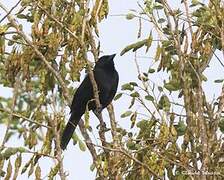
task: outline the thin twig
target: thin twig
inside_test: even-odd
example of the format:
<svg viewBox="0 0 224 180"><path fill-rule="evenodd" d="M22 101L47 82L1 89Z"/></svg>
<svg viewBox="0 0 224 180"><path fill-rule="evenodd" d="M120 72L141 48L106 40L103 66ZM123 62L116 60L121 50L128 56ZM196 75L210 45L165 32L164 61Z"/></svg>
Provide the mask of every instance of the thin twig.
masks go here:
<svg viewBox="0 0 224 180"><path fill-rule="evenodd" d="M54 132L55 140L54 138L55 142L55 148L56 158L58 162L59 166L59 173L61 180L66 180L66 176L64 171L63 162L62 153L62 149L60 147L60 132L59 134L58 129L57 127L59 122L59 118L58 118L57 114L56 114L53 119L51 119L49 123L51 124L53 132Z"/></svg>
<svg viewBox="0 0 224 180"><path fill-rule="evenodd" d="M52 159L57 159L55 157L48 154L45 154L40 152L32 151L28 149L25 149L24 152L21 153L26 153L35 155L40 156L48 157ZM17 148L17 147L12 147L4 146L4 149L13 148ZM18 149L19 148L21 147L18 147Z"/></svg>
<svg viewBox="0 0 224 180"><path fill-rule="evenodd" d="M217 60L218 60L222 67L224 67L224 65L221 59L217 56L215 52L213 50L213 53L215 56Z"/></svg>
<svg viewBox="0 0 224 180"><path fill-rule="evenodd" d="M43 127L50 129L51 127L40 123L36 121L31 120L31 119L24 116L20 114L13 112L10 111L6 109L0 108L0 111L5 112L12 115L13 116L20 118L22 118L24 120L37 125Z"/></svg>
<svg viewBox="0 0 224 180"><path fill-rule="evenodd" d="M18 6L21 1L22 0L19 0L6 14L0 21L0 23L10 14L11 14L12 11Z"/></svg>
<svg viewBox="0 0 224 180"><path fill-rule="evenodd" d="M17 40L11 39L5 37L5 40L11 41L15 43L27 46L30 46L28 44L21 42Z"/></svg>
<svg viewBox="0 0 224 180"><path fill-rule="evenodd" d="M140 165L147 169L149 172L150 173L156 177L157 178L162 180L162 177L161 177L154 172L148 165L140 161L136 158L130 154L124 149L122 147L118 148L112 148L98 145L94 144L93 144L94 146L99 147L103 149L110 150L108 151L118 152L123 154L134 161L135 162Z"/></svg>
<svg viewBox="0 0 224 180"><path fill-rule="evenodd" d="M192 21L190 19L189 10L187 0L184 0L184 4L186 12L187 20L189 26L191 37L193 37L193 33L192 24L191 25Z"/></svg>
<svg viewBox="0 0 224 180"><path fill-rule="evenodd" d="M134 14L134 17L139 18L148 22L152 22L148 19L143 17L136 14ZM126 14L113 14L109 16L116 17L123 17L121 16L125 17L128 15Z"/></svg>
<svg viewBox="0 0 224 180"><path fill-rule="evenodd" d="M97 8L95 16L97 18L101 8L103 1L104 0L100 0L100 1Z"/></svg>
<svg viewBox="0 0 224 180"><path fill-rule="evenodd" d="M70 101L68 89L67 90L66 85L64 81L58 72L55 70L44 56L32 42L28 37L21 29L17 23L15 19L9 12L5 6L0 2L0 7L8 14L7 18L11 24L16 30L18 33L25 41L35 52L38 56L44 63L48 69L52 72L61 85L63 90L64 96L66 100L70 105Z"/></svg>
<svg viewBox="0 0 224 180"><path fill-rule="evenodd" d="M105 177L104 176L103 170L101 164L98 164L97 161L98 157L97 159L97 154L92 142L92 141L89 135L86 130L85 125L84 127L84 123L82 119L80 119L79 126L81 132L85 140L85 142L90 152L93 159L93 162L95 165L96 168L97 166L98 172L101 178Z"/></svg>
<svg viewBox="0 0 224 180"><path fill-rule="evenodd" d="M137 54L135 51L135 59L134 57L136 67L137 69L138 74L144 87L144 91L148 94L147 95L151 96L149 93L147 84L146 84L141 75L140 69L139 65L137 61ZM157 106L153 100L152 103L156 109L162 120L164 117L163 116L157 108ZM142 101L144 106L145 106L146 110L147 108L149 112L151 112L147 107L148 106L144 105L144 102ZM150 113L152 114L154 113Z"/></svg>
<svg viewBox="0 0 224 180"><path fill-rule="evenodd" d="M97 84L95 79L94 74L90 66L87 62L87 68L89 75L90 80L92 84L93 90L94 100L95 100L97 112L95 113L98 118L100 122L100 127L99 134L101 141L104 146L106 146L106 140L104 131L105 127L104 128L105 124L103 120L102 114L99 110L101 109L101 104L99 98L99 92ZM82 47L84 52L85 60L87 61L87 59L86 48L84 40L85 40L85 32L84 34L87 24L88 10L89 2L88 0L85 4L85 13L83 21L82 31L81 44ZM95 60L96 61L99 59Z"/></svg>
<svg viewBox="0 0 224 180"><path fill-rule="evenodd" d="M118 144L119 142L119 137L117 131L117 122L116 124L114 109L112 104L111 102L107 108L109 114L110 120L111 129L111 133L113 141L113 147L115 147L115 148L119 146ZM109 176L114 179L116 179L116 176L119 175L119 171L114 164L110 162L114 160L112 159L119 159L119 153L115 152L112 154L110 154L110 157L108 163L108 168Z"/></svg>
<svg viewBox="0 0 224 180"><path fill-rule="evenodd" d="M86 23L88 15L88 6L89 2L86 2L85 6L86 12L85 10L85 15L83 20L82 35L81 42L79 39L76 35L67 28L58 20L52 16L43 8L38 4L37 5L45 14L57 23L60 27L65 29L69 34L79 42L81 47L85 53L84 54L86 62L87 60L87 64L88 64L87 57L86 53L86 49L84 39L85 41L85 35ZM93 85L94 94L94 98L96 102L97 107L99 108L100 106L99 97L98 92L97 85L94 78L93 72L90 66L88 65L88 69L90 79ZM97 155L93 146L92 148L88 143L87 146L94 160L97 160ZM82 132L83 137L88 139L89 135L88 134L86 130L85 132L82 126L82 119L80 123L79 122L79 127ZM101 169L99 168L100 177L103 177L103 173ZM102 142L105 142L105 137L104 137L101 135ZM103 122L101 117L100 120L100 124L104 123ZM97 57L98 58L95 54L97 53L94 53L94 55L95 61ZM97 165L96 167L98 167Z"/></svg>
<svg viewBox="0 0 224 180"><path fill-rule="evenodd" d="M69 34L79 42L80 42L79 37L78 37L69 29L61 22L50 14L50 13L37 3L38 4L36 4L38 8L39 8L50 18L58 24L61 28L66 30Z"/></svg>
<svg viewBox="0 0 224 180"><path fill-rule="evenodd" d="M14 84L13 92L12 103L11 110L9 114L9 117L7 121L7 126L4 137L3 136L3 140L0 148L1 150L4 146L7 140L7 138L10 127L11 122L13 118L13 112L16 106L16 102L18 94L18 92L20 84L20 78L19 80L20 73L18 73L16 77L16 80Z"/></svg>
<svg viewBox="0 0 224 180"><path fill-rule="evenodd" d="M115 119L115 116L113 104L111 103L112 104L108 105L107 109L109 114L111 127L111 133L115 147L117 145L118 141L118 137L116 127L117 129L117 123Z"/></svg>

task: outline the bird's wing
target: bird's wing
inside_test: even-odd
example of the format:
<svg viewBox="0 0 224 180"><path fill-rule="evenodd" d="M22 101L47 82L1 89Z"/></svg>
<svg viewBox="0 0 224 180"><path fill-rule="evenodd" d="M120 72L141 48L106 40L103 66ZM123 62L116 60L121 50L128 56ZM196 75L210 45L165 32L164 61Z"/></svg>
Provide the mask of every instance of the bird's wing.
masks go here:
<svg viewBox="0 0 224 180"><path fill-rule="evenodd" d="M109 102L107 105L110 103L111 103L111 102L113 99L117 91L118 86L119 78L117 71L116 70L113 76L113 80L111 88L108 99Z"/></svg>
<svg viewBox="0 0 224 180"><path fill-rule="evenodd" d="M90 81L89 76L87 75L81 84L76 91L71 105L71 112L79 113L81 115L85 112L86 106L89 100L91 100L93 98L93 94L92 85Z"/></svg>
<svg viewBox="0 0 224 180"><path fill-rule="evenodd" d="M118 82L118 74L116 71L112 72L105 71L105 69L100 68L96 68L94 72L95 77L98 87L100 99L101 104L103 107L101 108L105 108L112 100L117 90Z"/></svg>

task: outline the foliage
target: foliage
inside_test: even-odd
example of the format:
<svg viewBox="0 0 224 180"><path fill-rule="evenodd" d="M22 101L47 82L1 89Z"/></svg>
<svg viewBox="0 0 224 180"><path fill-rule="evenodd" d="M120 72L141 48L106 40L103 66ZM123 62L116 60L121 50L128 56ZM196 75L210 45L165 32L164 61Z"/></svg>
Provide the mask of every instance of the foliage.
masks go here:
<svg viewBox="0 0 224 180"><path fill-rule="evenodd" d="M36 179L41 179L41 168L37 162L43 157L52 158L59 161L52 168L49 173L49 178L52 179L60 172L60 161L56 152L57 146L57 139L56 134L64 126L65 112L65 106L69 103L64 95L64 90L54 73L47 68L47 64L59 73L64 82L64 87L68 88L69 95L72 96L74 90L70 83L80 80L80 72L87 66L88 60L86 55L87 51L91 51L94 56L98 56L97 44L93 38L98 32L98 23L106 17L108 13L108 4L107 0L102 1L96 0L91 6L87 1L43 0L36 1L32 0L22 0L15 7L15 15L16 21L12 19L10 11L0 25L0 34L1 32L0 45L1 52L0 61L0 84L6 87L13 88L14 98L7 98L1 97L0 105L1 111L0 118L2 124L6 124L7 130L2 145L1 152L0 169L6 166L6 161L18 154L20 156L27 153L33 154L28 162L19 164L16 171L20 169L22 173L28 172L28 176L35 174ZM24 152L16 151L5 145L13 136L15 136L21 139L26 150ZM85 151L86 148L81 139L74 135L74 140L78 143L81 150ZM12 176L11 163L9 160L6 176L8 180ZM21 31L28 28L29 36L25 34L29 41L20 33L17 28ZM46 62L35 52L33 46L45 57ZM5 9L2 3L0 8ZM54 125L58 126L54 131ZM1 175L6 175L2 171ZM82 41L85 41L84 46Z"/></svg>
<svg viewBox="0 0 224 180"><path fill-rule="evenodd" d="M141 82L137 83L133 87L130 82L122 86L123 90L127 92L133 100L128 111L123 115L131 115L132 109L140 103L144 107L148 118L142 119L140 110L135 110L137 122L136 125L139 129L138 133L134 136L128 137L126 144L128 151L140 161L149 167L160 177L166 176L170 179L185 179L189 178L196 179L208 179L206 173L210 173L214 179L223 177L222 159L223 157L220 153L223 149L223 145L222 134L220 138L219 128L222 133L223 115L223 87L220 96L212 102L208 101L203 90L203 83L208 78L203 73L210 63L216 50L223 50L223 12L223 4L219 1L209 1L207 5L199 1L193 1L188 5L188 1L182 0L180 9L175 9L166 1L158 1L145 0L143 6L139 4L141 11L128 14L126 19L130 20L137 18L147 21L153 25L149 37L153 34L157 34L160 40L150 39L150 46L157 46L154 57L154 61L160 64L156 67L152 68L150 67L148 72L139 73L139 78ZM135 161L130 161L127 165L127 170L124 174L127 179L148 179L154 175L143 166ZM150 77L150 73L159 73L161 71L167 71L169 78L161 85L157 85ZM121 53L121 55L131 50L136 52L141 48L147 45L148 40L144 39L127 46ZM178 106L183 107L180 115ZM214 81L217 83L222 83L222 79ZM173 100L173 96L178 93L178 97ZM133 96L136 92L138 92L138 96ZM131 117L129 122L133 124ZM153 70L157 68L157 72ZM172 96L168 95L168 91ZM138 66L136 58L136 65Z"/></svg>
<svg viewBox="0 0 224 180"><path fill-rule="evenodd" d="M133 10L126 15L127 20L138 19L150 24L147 37L141 40L141 22L139 26L138 41L126 46L120 55L133 51L135 55L135 61L138 72L138 81L133 81L123 84L120 91L113 100L119 101L127 95L131 102L116 121L112 104L108 108L110 119L110 128L102 128L102 122L100 117L99 143L93 145L90 134L92 131L88 109L85 114L84 119L79 125L83 138L74 133L73 143L78 145L81 151L89 150L93 161L90 171L96 170L98 179L161 179L165 177L172 179L206 179L209 173L213 179L220 179L224 176L223 161L223 126L224 88L222 88L220 96L211 101L207 99L202 84L211 77L205 77L204 72L208 67L216 50L224 50L224 10L223 3L219 0L204 2L196 0L190 2L183 0L179 9L172 8L170 3L165 0L145 0L139 4L139 10ZM73 0L69 1L63 0L21 0L11 11L7 10L1 2L0 8L6 11L6 16L0 20L0 84L13 90L13 94L11 98L0 97L0 123L6 126L6 131L0 149L0 175L6 179L15 178L24 173L37 179L43 179L41 159L46 158L54 159L54 164L49 168L48 179L54 179L57 175L62 179L66 179L66 175L63 165L63 158L60 146L60 131L64 127L65 113L65 108L72 96L74 91L72 84L80 79L80 72L84 69L91 73L91 66L87 52L97 61L100 46L95 37L99 35L98 24L107 16L109 8L107 0L96 0L91 3L87 1ZM156 47L153 58L153 66L149 65L148 69L143 73L138 63L137 52L145 47L147 55L153 47ZM168 77L163 83L157 84L151 76L166 72ZM130 119L130 128L122 128L116 122L121 119ZM23 144L17 147L6 146L16 138L20 139ZM214 83L223 84L223 76ZM105 132L111 132L111 138L105 137ZM30 154L28 162L23 159L26 154ZM15 11L15 19L11 14Z"/></svg>

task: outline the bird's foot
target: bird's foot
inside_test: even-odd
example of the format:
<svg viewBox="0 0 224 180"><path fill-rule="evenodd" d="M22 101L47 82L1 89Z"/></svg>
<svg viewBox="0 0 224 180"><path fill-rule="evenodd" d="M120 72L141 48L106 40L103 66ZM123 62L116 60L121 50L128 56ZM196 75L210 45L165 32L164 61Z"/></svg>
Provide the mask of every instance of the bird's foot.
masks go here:
<svg viewBox="0 0 224 180"><path fill-rule="evenodd" d="M102 130L103 129L106 129L106 123L104 121L101 125Z"/></svg>
<svg viewBox="0 0 224 180"><path fill-rule="evenodd" d="M102 111L103 110L102 106L98 107L94 110L95 115L96 114L99 115Z"/></svg>
<svg viewBox="0 0 224 180"><path fill-rule="evenodd" d="M97 129L101 128L100 129L100 131L106 132L110 130L111 129L106 127L106 123L104 121L102 124L101 122L98 126L97 124Z"/></svg>

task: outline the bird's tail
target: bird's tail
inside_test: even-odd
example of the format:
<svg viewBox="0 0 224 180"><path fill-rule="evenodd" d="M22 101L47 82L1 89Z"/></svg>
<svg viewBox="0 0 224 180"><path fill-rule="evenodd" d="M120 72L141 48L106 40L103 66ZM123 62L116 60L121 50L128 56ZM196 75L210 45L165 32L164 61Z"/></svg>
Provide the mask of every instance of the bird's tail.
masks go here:
<svg viewBox="0 0 224 180"><path fill-rule="evenodd" d="M61 144L60 145L63 150L65 150L70 140L71 139L76 127L77 127L77 125L79 121L80 117L79 118L75 118L74 115L75 114L71 114L70 118L62 134L61 140Z"/></svg>

